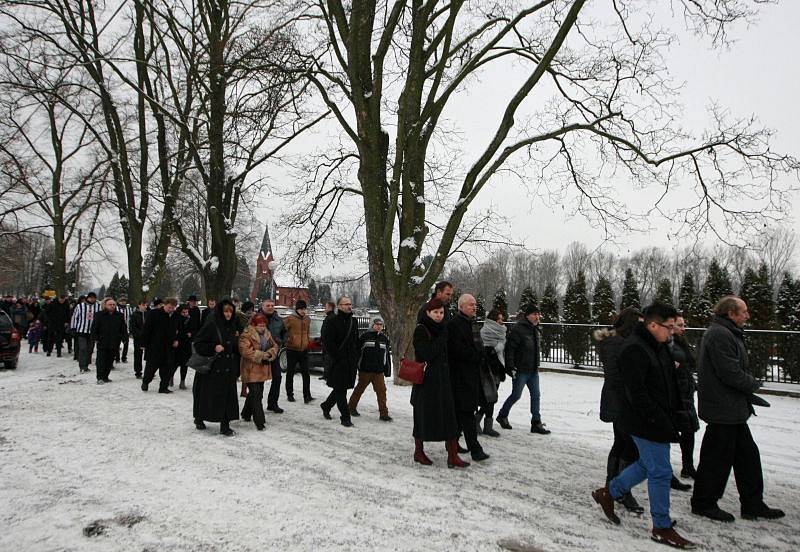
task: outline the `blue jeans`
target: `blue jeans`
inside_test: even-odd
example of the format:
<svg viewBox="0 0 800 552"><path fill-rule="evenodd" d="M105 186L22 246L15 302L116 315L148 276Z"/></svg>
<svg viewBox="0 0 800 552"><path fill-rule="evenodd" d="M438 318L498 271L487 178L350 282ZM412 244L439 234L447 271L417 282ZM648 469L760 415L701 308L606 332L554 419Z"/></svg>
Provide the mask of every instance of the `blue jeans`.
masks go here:
<svg viewBox="0 0 800 552"><path fill-rule="evenodd" d="M650 510L654 528L669 528L673 525L669 514L670 502L670 484L673 472L670 462L670 444L655 442L633 436L631 436L639 451L639 459L634 463L630 465L608 484L611 497L620 498L641 482L647 479Z"/></svg>
<svg viewBox="0 0 800 552"><path fill-rule="evenodd" d="M527 385L530 396L530 401L531 423L537 423L541 422L540 409L540 396L539 375L538 370L534 372L517 372L516 378L512 379L513 385L511 394L505 401L498 414L498 417L507 418L511 408L521 397L523 390Z"/></svg>

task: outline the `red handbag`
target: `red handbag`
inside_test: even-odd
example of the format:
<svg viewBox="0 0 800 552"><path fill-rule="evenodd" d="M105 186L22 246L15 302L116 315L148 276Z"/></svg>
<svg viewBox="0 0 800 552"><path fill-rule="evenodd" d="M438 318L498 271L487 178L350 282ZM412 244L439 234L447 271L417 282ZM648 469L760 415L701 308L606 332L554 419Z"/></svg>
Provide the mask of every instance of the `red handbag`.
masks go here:
<svg viewBox="0 0 800 552"><path fill-rule="evenodd" d="M403 358L401 361L398 376L402 379L410 382L413 384L420 384L423 382L426 364Z"/></svg>

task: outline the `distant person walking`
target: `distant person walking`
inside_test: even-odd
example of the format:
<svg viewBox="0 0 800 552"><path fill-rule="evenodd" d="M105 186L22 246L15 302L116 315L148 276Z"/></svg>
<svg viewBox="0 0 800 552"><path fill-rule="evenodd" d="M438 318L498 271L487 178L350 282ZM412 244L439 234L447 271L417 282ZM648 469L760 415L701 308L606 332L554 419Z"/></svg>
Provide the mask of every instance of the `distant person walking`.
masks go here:
<svg viewBox="0 0 800 552"><path fill-rule="evenodd" d="M141 299L135 311L131 314L129 331L133 338L134 346L134 371L136 379L141 379L143 372L143 366L142 362L144 349L145 345L143 341L143 332L146 315L148 311L148 304L146 299Z"/></svg>
<svg viewBox="0 0 800 552"><path fill-rule="evenodd" d="M499 385L505 378L505 348L507 340L507 330L504 324L504 316L502 312L493 308L487 315L480 332L484 346L485 370L491 375L495 384L495 390L499 389ZM479 399L479 407L476 417L476 429L481 433L481 420L483 419L482 434L498 438L501 434L493 428L495 402L487 401L485 392L481 392Z"/></svg>
<svg viewBox="0 0 800 552"><path fill-rule="evenodd" d="M331 301L325 302L325 316L321 328L321 335L325 335L325 329L330 320L334 318L336 314L336 304ZM330 358L325 351L323 342L323 350L322 354L323 360L323 374L320 379L324 380L328 377L331 362Z"/></svg>
<svg viewBox="0 0 800 552"><path fill-rule="evenodd" d="M248 393L241 414L243 420L248 421L252 419L259 431L265 430L265 417L263 405L263 397L265 382L270 380L272 376L272 364L278 353L277 343L272 339L267 329L267 320L263 314L257 313L251 318L248 326L239 337L239 349L241 357L240 372L242 383L248 387Z"/></svg>
<svg viewBox="0 0 800 552"><path fill-rule="evenodd" d="M339 410L341 424L346 427L353 427L347 401L347 390L352 389L355 385L359 353L359 347L358 324L352 313L352 299L347 296L341 296L337 303L338 314L325 326L325 332L322 337L323 346L331 359L331 368L326 382L331 391L326 400L320 405L325 419L331 419L330 412L335 404Z"/></svg>
<svg viewBox="0 0 800 552"><path fill-rule="evenodd" d="M311 340L310 333L311 320L307 314L307 302L301 299L295 303L295 312L287 316L283 321L286 331L285 347L286 351L286 380L285 385L288 402L295 402L293 387L295 371L299 371L301 375L304 403L308 404L314 400L310 391L310 382L308 348Z"/></svg>
<svg viewBox="0 0 800 552"><path fill-rule="evenodd" d="M142 342L146 352L146 365L141 386L142 391L147 391L156 374L159 373L159 393L166 394L173 393L169 388L169 383L174 371L176 351L179 345L178 334L181 321L180 315L176 314L177 298L166 298L161 306L150 310L145 317L145 322L142 334Z"/></svg>
<svg viewBox="0 0 800 552"><path fill-rule="evenodd" d="M94 317L101 309L101 305L97 303L97 295L93 292L89 292L84 302L77 305L76 306L71 319L71 328L74 334L77 338L77 354L80 372L88 372L94 344L92 340L91 329Z"/></svg>
<svg viewBox="0 0 800 552"><path fill-rule="evenodd" d="M691 505L693 513L719 521L734 521L734 516L718 507L717 503L724 493L730 473L733 468L741 507L741 516L745 519L775 519L784 517L784 511L768 507L763 500L764 485L760 453L754 441L747 422L753 411L752 394L762 386L751 374L743 327L750 316L746 302L735 296L725 296L715 305L713 321L702 338L699 359L699 386L698 393L699 417L707 423L702 444Z"/></svg>
<svg viewBox="0 0 800 552"><path fill-rule="evenodd" d="M272 338L280 349L284 344L287 337L287 331L282 318L278 314L275 309L275 301L271 299L267 299L262 302L261 312L265 317L267 321L267 328ZM279 414L285 412L279 405L279 399L281 391L281 385L282 377L280 359L280 355L273 361L271 373L272 379L267 399L267 410Z"/></svg>
<svg viewBox="0 0 800 552"><path fill-rule="evenodd" d="M114 363L115 356L118 352L122 340L127 338L128 334L123 315L118 311L115 300L107 296L103 302L103 310L94 315L91 331L92 339L97 345L96 368L96 378L98 384L110 383L109 375Z"/></svg>
<svg viewBox="0 0 800 552"><path fill-rule="evenodd" d="M391 376L391 351L389 339L383 331L383 320L377 318L372 321L371 330L365 332L359 337L360 353L358 365L358 382L351 395L348 406L351 416L360 417L357 408L360 400L367 387L371 384L377 397L379 413L379 420L387 422L393 421L388 411L385 376Z"/></svg>

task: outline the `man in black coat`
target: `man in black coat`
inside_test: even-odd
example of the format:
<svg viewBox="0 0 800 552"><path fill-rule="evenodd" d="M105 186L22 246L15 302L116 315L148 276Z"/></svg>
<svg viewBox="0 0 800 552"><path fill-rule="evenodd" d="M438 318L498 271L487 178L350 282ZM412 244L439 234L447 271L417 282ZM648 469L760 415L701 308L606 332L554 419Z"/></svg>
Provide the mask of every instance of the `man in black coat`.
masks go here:
<svg viewBox="0 0 800 552"><path fill-rule="evenodd" d="M112 381L108 377L112 368L115 356L119 349L120 343L123 339L127 339L127 330L122 313L118 312L115 301L110 298L106 298L103 303L103 309L94 316L91 327L91 336L97 347L96 368L96 376L98 384L108 383Z"/></svg>
<svg viewBox="0 0 800 552"><path fill-rule="evenodd" d="M57 299L47 303L43 311L46 328L45 351L50 357L54 346L57 352L57 357L61 357L65 332L68 327L70 319L70 308L65 294Z"/></svg>
<svg viewBox="0 0 800 552"><path fill-rule="evenodd" d="M699 416L707 425L702 443L692 502L693 513L721 521L734 521L734 516L718 507L717 502L723 495L731 470L733 468L740 500L742 517L746 519L776 519L784 516L784 511L770 508L763 501L763 476L759 450L746 423L753 411L751 396L762 385L750 374L748 353L745 346L743 326L749 318L748 306L737 296L726 296L719 301L714 310L715 317L703 338L700 351L698 396Z"/></svg>
<svg viewBox="0 0 800 552"><path fill-rule="evenodd" d="M145 318L148 311L148 303L146 299L141 299L135 311L131 314L129 331L134 341L134 371L137 379L141 379L143 370L142 364L143 350L145 345L143 341L143 331L145 322Z"/></svg>
<svg viewBox="0 0 800 552"><path fill-rule="evenodd" d="M626 341L619 358L623 389L618 421L622 430L631 435L639 451L639 459L626 468L606 486L592 492L593 499L601 505L606 516L616 525L621 522L614 512L614 501L621 498L635 486L647 479L651 515L653 523L652 537L655 541L680 548L693 548L695 544L681 536L674 529L669 510L669 499L672 470L670 462L670 443L677 442L682 407L673 360L666 345L674 331L677 313L674 307L655 303L644 310L644 322L637 325Z"/></svg>
<svg viewBox="0 0 800 552"><path fill-rule="evenodd" d="M447 325L448 333L448 360L453 394L458 422L473 460L480 461L489 458L478 441L475 415L478 405L480 378L480 365L483 361L484 350L479 328L475 319L477 304L475 298L467 293L459 296L458 305L459 311Z"/></svg>
<svg viewBox="0 0 800 552"><path fill-rule="evenodd" d="M188 314L189 319L185 326L185 331L188 338L192 340L199 330L201 326L202 313L200 309L197 305L198 301L196 295L190 295L187 300Z"/></svg>
<svg viewBox="0 0 800 552"><path fill-rule="evenodd" d="M335 403L340 413L341 424L346 427L353 427L347 401L347 390L352 389L355 385L359 355L359 343L358 324L352 313L352 301L350 297L342 296L337 303L338 313L325 326L322 339L324 349L331 359L331 365L326 383L332 390L328 397L320 406L326 419L331 419L330 412Z"/></svg>
<svg viewBox="0 0 800 552"><path fill-rule="evenodd" d="M513 429L507 419L511 408L519 399L526 385L530 394L531 433L546 435L551 433L541 421L540 406L540 392L539 377L541 333L539 328L540 316L540 310L537 305L527 304L523 312L524 316L513 327L507 340L504 352L506 371L511 374L513 384L511 393L502 406L497 416L497 420L501 427L508 430Z"/></svg>
<svg viewBox="0 0 800 552"><path fill-rule="evenodd" d="M444 312L445 312L444 322L447 323L454 317L449 307L454 291L453 283L444 280L439 282L435 286L431 299L436 298L441 300L445 306ZM427 315L426 312L427 301L419 309L417 317L417 324L421 323Z"/></svg>
<svg viewBox="0 0 800 552"><path fill-rule="evenodd" d="M336 316L336 304L330 300L325 303L325 316L321 328L321 336L325 335L325 329L330 320ZM323 346L323 374L319 379L325 380L328 376L331 362L327 354L324 350L324 343Z"/></svg>
<svg viewBox="0 0 800 552"><path fill-rule="evenodd" d="M142 341L146 354L146 364L141 389L146 392L157 371L160 378L159 393L172 393L168 388L174 369L175 351L179 345L178 338L179 325L182 321L180 315L175 313L177 299L169 298L163 302L163 307L153 309L147 314L142 334Z"/></svg>

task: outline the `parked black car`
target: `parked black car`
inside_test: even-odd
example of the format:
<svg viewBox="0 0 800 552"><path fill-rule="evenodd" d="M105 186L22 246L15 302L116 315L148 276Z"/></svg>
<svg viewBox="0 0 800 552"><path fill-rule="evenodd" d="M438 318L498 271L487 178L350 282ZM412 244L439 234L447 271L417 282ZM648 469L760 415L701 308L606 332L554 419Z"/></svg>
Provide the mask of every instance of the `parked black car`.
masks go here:
<svg viewBox="0 0 800 552"><path fill-rule="evenodd" d="M9 369L16 369L20 350L20 344L22 336L19 331L13 324L11 318L4 312L0 310L0 362L4 363L5 367Z"/></svg>

